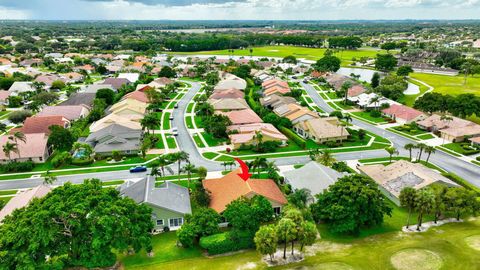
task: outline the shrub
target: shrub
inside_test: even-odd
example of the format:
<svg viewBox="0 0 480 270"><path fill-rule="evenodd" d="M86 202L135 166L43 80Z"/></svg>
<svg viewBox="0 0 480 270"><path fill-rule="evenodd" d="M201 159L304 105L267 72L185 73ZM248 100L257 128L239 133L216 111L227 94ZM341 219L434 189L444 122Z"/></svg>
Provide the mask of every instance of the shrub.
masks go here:
<svg viewBox="0 0 480 270"><path fill-rule="evenodd" d="M4 173L24 172L30 171L33 170L34 166L34 163L31 161L27 161L23 162L11 162L4 164L0 166L0 170Z"/></svg>
<svg viewBox="0 0 480 270"><path fill-rule="evenodd" d="M307 148L306 147L306 141L290 129L283 127L279 127L280 131L287 137L303 149Z"/></svg>
<svg viewBox="0 0 480 270"><path fill-rule="evenodd" d="M8 119L10 121L15 124L22 123L26 118L31 116L32 115L31 111L27 110L17 110L19 111L15 111L9 114Z"/></svg>
<svg viewBox="0 0 480 270"><path fill-rule="evenodd" d="M87 158L89 159L73 159L71 163L73 165L80 166L89 165L93 163L93 159L91 158Z"/></svg>
<svg viewBox="0 0 480 270"><path fill-rule="evenodd" d="M371 117L375 117L376 118L381 116L381 112L376 110L372 110L371 112L370 110L370 115Z"/></svg>
<svg viewBox="0 0 480 270"><path fill-rule="evenodd" d="M62 152L56 155L52 158L51 163L55 168L61 167L61 166L70 164L72 162L72 158L70 154L71 153L64 151L66 152Z"/></svg>
<svg viewBox="0 0 480 270"><path fill-rule="evenodd" d="M200 246L208 251L210 255L220 254L239 250L252 248L254 247L253 236L248 232L238 232L234 233L230 232L224 232L226 233L215 234L210 236L202 237L200 240Z"/></svg>

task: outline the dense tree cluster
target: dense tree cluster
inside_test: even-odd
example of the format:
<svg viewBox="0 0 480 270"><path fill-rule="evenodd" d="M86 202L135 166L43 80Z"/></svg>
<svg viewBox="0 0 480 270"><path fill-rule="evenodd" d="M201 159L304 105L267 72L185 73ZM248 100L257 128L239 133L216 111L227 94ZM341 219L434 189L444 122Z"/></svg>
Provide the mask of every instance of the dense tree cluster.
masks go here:
<svg viewBox="0 0 480 270"><path fill-rule="evenodd" d="M420 110L431 113L438 112L444 113L448 112L455 116L465 118L474 114L480 115L480 97L473 94L461 94L457 96L448 95L444 95L439 93L431 92L433 93L427 93L419 98L415 102L414 107Z"/></svg>

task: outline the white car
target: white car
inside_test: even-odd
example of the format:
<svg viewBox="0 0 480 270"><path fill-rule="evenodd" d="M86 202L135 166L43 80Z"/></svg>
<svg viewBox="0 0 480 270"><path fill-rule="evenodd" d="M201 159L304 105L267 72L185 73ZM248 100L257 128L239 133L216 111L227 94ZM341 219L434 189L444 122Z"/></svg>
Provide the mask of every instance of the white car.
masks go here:
<svg viewBox="0 0 480 270"><path fill-rule="evenodd" d="M178 128L177 127L173 127L172 129L172 133L174 136L178 136Z"/></svg>

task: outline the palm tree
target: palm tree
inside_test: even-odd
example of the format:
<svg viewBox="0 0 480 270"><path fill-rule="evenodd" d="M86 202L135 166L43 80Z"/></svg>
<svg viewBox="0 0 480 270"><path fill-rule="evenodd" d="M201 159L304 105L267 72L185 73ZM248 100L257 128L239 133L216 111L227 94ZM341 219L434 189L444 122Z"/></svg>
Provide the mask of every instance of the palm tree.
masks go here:
<svg viewBox="0 0 480 270"><path fill-rule="evenodd" d="M420 161L421 159L422 154L424 150L427 146L427 145L423 143L420 143L416 145L416 149L417 148L419 149L419 153L418 156L417 161Z"/></svg>
<svg viewBox="0 0 480 270"><path fill-rule="evenodd" d="M188 183L188 189L190 189L191 174L196 172L197 170L197 169L194 164L188 163L182 168L182 171L187 173Z"/></svg>
<svg viewBox="0 0 480 270"><path fill-rule="evenodd" d="M20 131L16 131L12 136L12 137L14 141L18 148L18 140L23 141L21 142L26 143L26 138L25 134ZM20 151L19 151L16 153L20 156L18 157L21 158L20 155Z"/></svg>
<svg viewBox="0 0 480 270"><path fill-rule="evenodd" d="M252 161L251 166L252 164L252 170L257 170L257 177L260 177L260 174L261 168L265 168L267 166L267 162L266 158L261 157L257 157Z"/></svg>
<svg viewBox="0 0 480 270"><path fill-rule="evenodd" d="M377 105L380 99L380 98L377 94L375 97L371 98L370 103L374 103L375 107L375 110L378 110L378 106Z"/></svg>
<svg viewBox="0 0 480 270"><path fill-rule="evenodd" d="M398 155L399 153L397 149L394 147L393 146L385 148L385 152L386 150L387 152L388 153L390 157L389 160L390 158L390 163L392 163L392 159L393 155Z"/></svg>
<svg viewBox="0 0 480 270"><path fill-rule="evenodd" d="M428 164L430 156L431 156L431 154L436 152L436 151L435 147L431 146L427 146L424 151L427 155L426 163Z"/></svg>
<svg viewBox="0 0 480 270"><path fill-rule="evenodd" d="M172 154L173 160L177 162L178 166L178 180L180 180L181 166L181 162L183 161L188 162L189 160L189 154L183 151L181 151Z"/></svg>
<svg viewBox="0 0 480 270"><path fill-rule="evenodd" d="M44 178L43 184L47 185L51 185L52 184L56 181L57 181L57 177L51 174L49 170L48 171L47 169L46 174Z"/></svg>
<svg viewBox="0 0 480 270"><path fill-rule="evenodd" d="M231 171L233 166L235 165L235 161L229 161L228 163L227 161L227 165L229 166L230 171Z"/></svg>
<svg viewBox="0 0 480 270"><path fill-rule="evenodd" d="M336 160L333 156L331 152L328 150L324 150L321 155L317 158L317 162L318 162L323 165L326 166L330 167L331 166L336 162Z"/></svg>
<svg viewBox="0 0 480 270"><path fill-rule="evenodd" d="M352 122L353 120L353 119L349 114L345 114L343 117L343 119L347 124Z"/></svg>
<svg viewBox="0 0 480 270"><path fill-rule="evenodd" d="M414 188L410 187L406 187L401 190L399 197L400 203L402 207L408 208L408 215L406 228L408 229L410 224L411 213L412 211L416 206L416 202L417 192Z"/></svg>
<svg viewBox="0 0 480 270"><path fill-rule="evenodd" d="M451 121L453 121L453 118L451 116L443 114L440 118L440 120L446 122L445 124L446 124ZM443 137L443 141L442 144L445 144L445 135L441 136Z"/></svg>
<svg viewBox="0 0 480 270"><path fill-rule="evenodd" d="M415 147L415 145L411 143L409 143L405 145L404 148L404 149L409 151L409 159L411 163L412 160L412 151Z"/></svg>
<svg viewBox="0 0 480 270"><path fill-rule="evenodd" d="M8 141L3 145L3 151L10 161L11 157L11 153L14 152L18 152L18 150L17 145Z"/></svg>
<svg viewBox="0 0 480 270"><path fill-rule="evenodd" d="M227 171L227 169L226 169L229 163L226 161L225 160L222 164L224 167L224 171Z"/></svg>
<svg viewBox="0 0 480 270"><path fill-rule="evenodd" d="M165 168L172 174L173 174L173 170L169 167L168 167L172 162L167 159L166 156L159 156L157 160L156 160L154 164L158 165L158 167L160 167L161 172L164 177L165 175Z"/></svg>
<svg viewBox="0 0 480 270"><path fill-rule="evenodd" d="M157 118L155 114L151 113L148 114L146 114L143 119L141 119L140 123L143 129L146 129L148 134L152 129L154 135L154 130L158 123L159 125L159 121Z"/></svg>
<svg viewBox="0 0 480 270"><path fill-rule="evenodd" d="M5 124L1 123L0 124L0 134L2 134L6 132L7 130L7 126Z"/></svg>
<svg viewBox="0 0 480 270"><path fill-rule="evenodd" d="M347 124L342 122L338 122L337 125L337 127L341 127L340 132L341 130L341 137L343 137L343 135L344 127L348 125ZM340 143L342 143L342 141L344 140L340 139Z"/></svg>
<svg viewBox="0 0 480 270"><path fill-rule="evenodd" d="M417 227L417 231L420 231L420 228L422 224L423 218L424 215L430 213L433 209L435 201L435 195L431 189L432 188L424 188L420 190L419 191L416 198L416 211L418 212L418 216L417 220L418 222Z"/></svg>
<svg viewBox="0 0 480 270"><path fill-rule="evenodd" d="M263 141L263 135L261 131L256 131L254 136L253 139L255 140L256 144L257 151L259 151L261 145Z"/></svg>

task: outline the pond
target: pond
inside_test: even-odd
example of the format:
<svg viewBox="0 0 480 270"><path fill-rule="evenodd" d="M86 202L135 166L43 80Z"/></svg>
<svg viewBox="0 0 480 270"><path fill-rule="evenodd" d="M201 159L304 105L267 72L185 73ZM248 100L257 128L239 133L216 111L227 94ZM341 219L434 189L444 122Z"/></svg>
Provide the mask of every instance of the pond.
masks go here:
<svg viewBox="0 0 480 270"><path fill-rule="evenodd" d="M342 67L336 72L339 74L346 76L350 76L352 73L361 77L358 79L361 81L368 82L370 83L374 73L379 71L377 71L369 69L355 68L350 68ZM419 86L412 83L408 82L408 87L404 92L405 95L415 95L420 93L420 89ZM380 75L385 75L381 72L380 71Z"/></svg>

